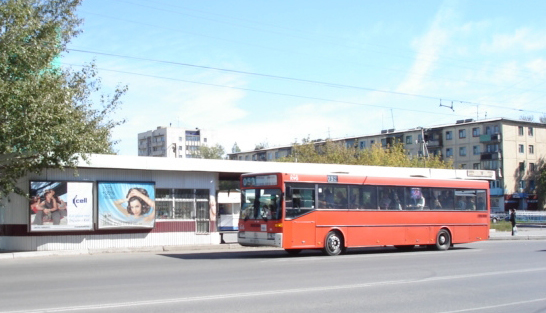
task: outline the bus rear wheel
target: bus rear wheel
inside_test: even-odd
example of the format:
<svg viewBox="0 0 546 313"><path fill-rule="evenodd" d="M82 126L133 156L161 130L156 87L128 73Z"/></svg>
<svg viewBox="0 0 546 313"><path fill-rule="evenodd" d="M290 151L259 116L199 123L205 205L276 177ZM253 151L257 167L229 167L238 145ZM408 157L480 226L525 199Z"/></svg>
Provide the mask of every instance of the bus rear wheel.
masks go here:
<svg viewBox="0 0 546 313"><path fill-rule="evenodd" d="M435 248L438 250L444 251L447 250L451 247L451 237L450 233L447 230L443 229L438 232L437 237Z"/></svg>
<svg viewBox="0 0 546 313"><path fill-rule="evenodd" d="M344 252L345 250L343 239L340 233L336 231L331 231L326 235L325 245L323 249L323 252L327 255L331 256L335 256L340 254Z"/></svg>

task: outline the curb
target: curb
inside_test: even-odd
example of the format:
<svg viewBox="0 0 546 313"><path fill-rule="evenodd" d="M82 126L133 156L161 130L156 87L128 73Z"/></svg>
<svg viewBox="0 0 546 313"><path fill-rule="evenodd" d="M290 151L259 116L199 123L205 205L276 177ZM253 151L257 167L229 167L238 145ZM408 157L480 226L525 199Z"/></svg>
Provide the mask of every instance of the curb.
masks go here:
<svg viewBox="0 0 546 313"><path fill-rule="evenodd" d="M176 246L162 246L152 247L130 248L120 248L98 249L74 250L42 251L4 252L0 251L0 260L5 259L31 258L34 257L57 256L84 255L95 255L111 253L127 253L150 252L160 253L161 252L173 252L177 251L182 252L190 252L199 251L203 252L210 251L226 250L245 249L249 249L244 247L243 247L236 243L228 243L230 244L206 245Z"/></svg>
<svg viewBox="0 0 546 313"><path fill-rule="evenodd" d="M489 238L489 240L546 240L546 236L542 235L518 235L514 236L508 235L506 236L494 236Z"/></svg>

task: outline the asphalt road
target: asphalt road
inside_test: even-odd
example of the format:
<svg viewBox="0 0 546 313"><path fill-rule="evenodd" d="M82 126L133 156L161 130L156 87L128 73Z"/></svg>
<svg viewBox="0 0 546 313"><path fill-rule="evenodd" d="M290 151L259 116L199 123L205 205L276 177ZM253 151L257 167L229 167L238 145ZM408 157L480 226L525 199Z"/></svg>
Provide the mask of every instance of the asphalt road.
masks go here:
<svg viewBox="0 0 546 313"><path fill-rule="evenodd" d="M454 246L453 250L438 252L419 248L411 252L400 252L392 248L351 249L346 255L334 257L323 256L319 251L307 251L296 257L289 256L282 250L259 249L228 251L153 253L119 253L10 259L0 260L0 312L257 312L542 312L546 311L546 240L527 240L523 241L493 241Z"/></svg>

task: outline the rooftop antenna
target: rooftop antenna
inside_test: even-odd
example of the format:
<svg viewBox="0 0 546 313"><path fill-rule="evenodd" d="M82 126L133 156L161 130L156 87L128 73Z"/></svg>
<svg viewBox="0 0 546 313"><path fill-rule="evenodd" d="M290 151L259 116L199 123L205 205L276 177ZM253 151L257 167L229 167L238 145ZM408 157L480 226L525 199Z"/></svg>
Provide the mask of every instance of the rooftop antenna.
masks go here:
<svg viewBox="0 0 546 313"><path fill-rule="evenodd" d="M451 101L451 105L450 106L444 105L442 103L442 99L440 99L440 105L438 106L443 107L445 107L450 108L454 113L453 102L454 101Z"/></svg>
<svg viewBox="0 0 546 313"><path fill-rule="evenodd" d="M393 125L393 129L395 129L395 126L393 113L393 109L391 107L391 116Z"/></svg>

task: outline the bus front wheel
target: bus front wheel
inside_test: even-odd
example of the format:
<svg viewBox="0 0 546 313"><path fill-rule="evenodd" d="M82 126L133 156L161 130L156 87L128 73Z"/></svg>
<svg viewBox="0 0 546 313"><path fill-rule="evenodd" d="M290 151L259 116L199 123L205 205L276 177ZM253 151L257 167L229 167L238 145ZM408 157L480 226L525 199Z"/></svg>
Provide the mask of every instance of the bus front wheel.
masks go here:
<svg viewBox="0 0 546 313"><path fill-rule="evenodd" d="M336 231L330 231L326 237L325 244L323 251L325 254L331 256L335 256L340 254L344 252L345 250L343 239L340 233Z"/></svg>
<svg viewBox="0 0 546 313"><path fill-rule="evenodd" d="M438 232L437 236L436 245L436 249L444 251L449 249L451 245L451 237L450 233L447 230L443 229Z"/></svg>

